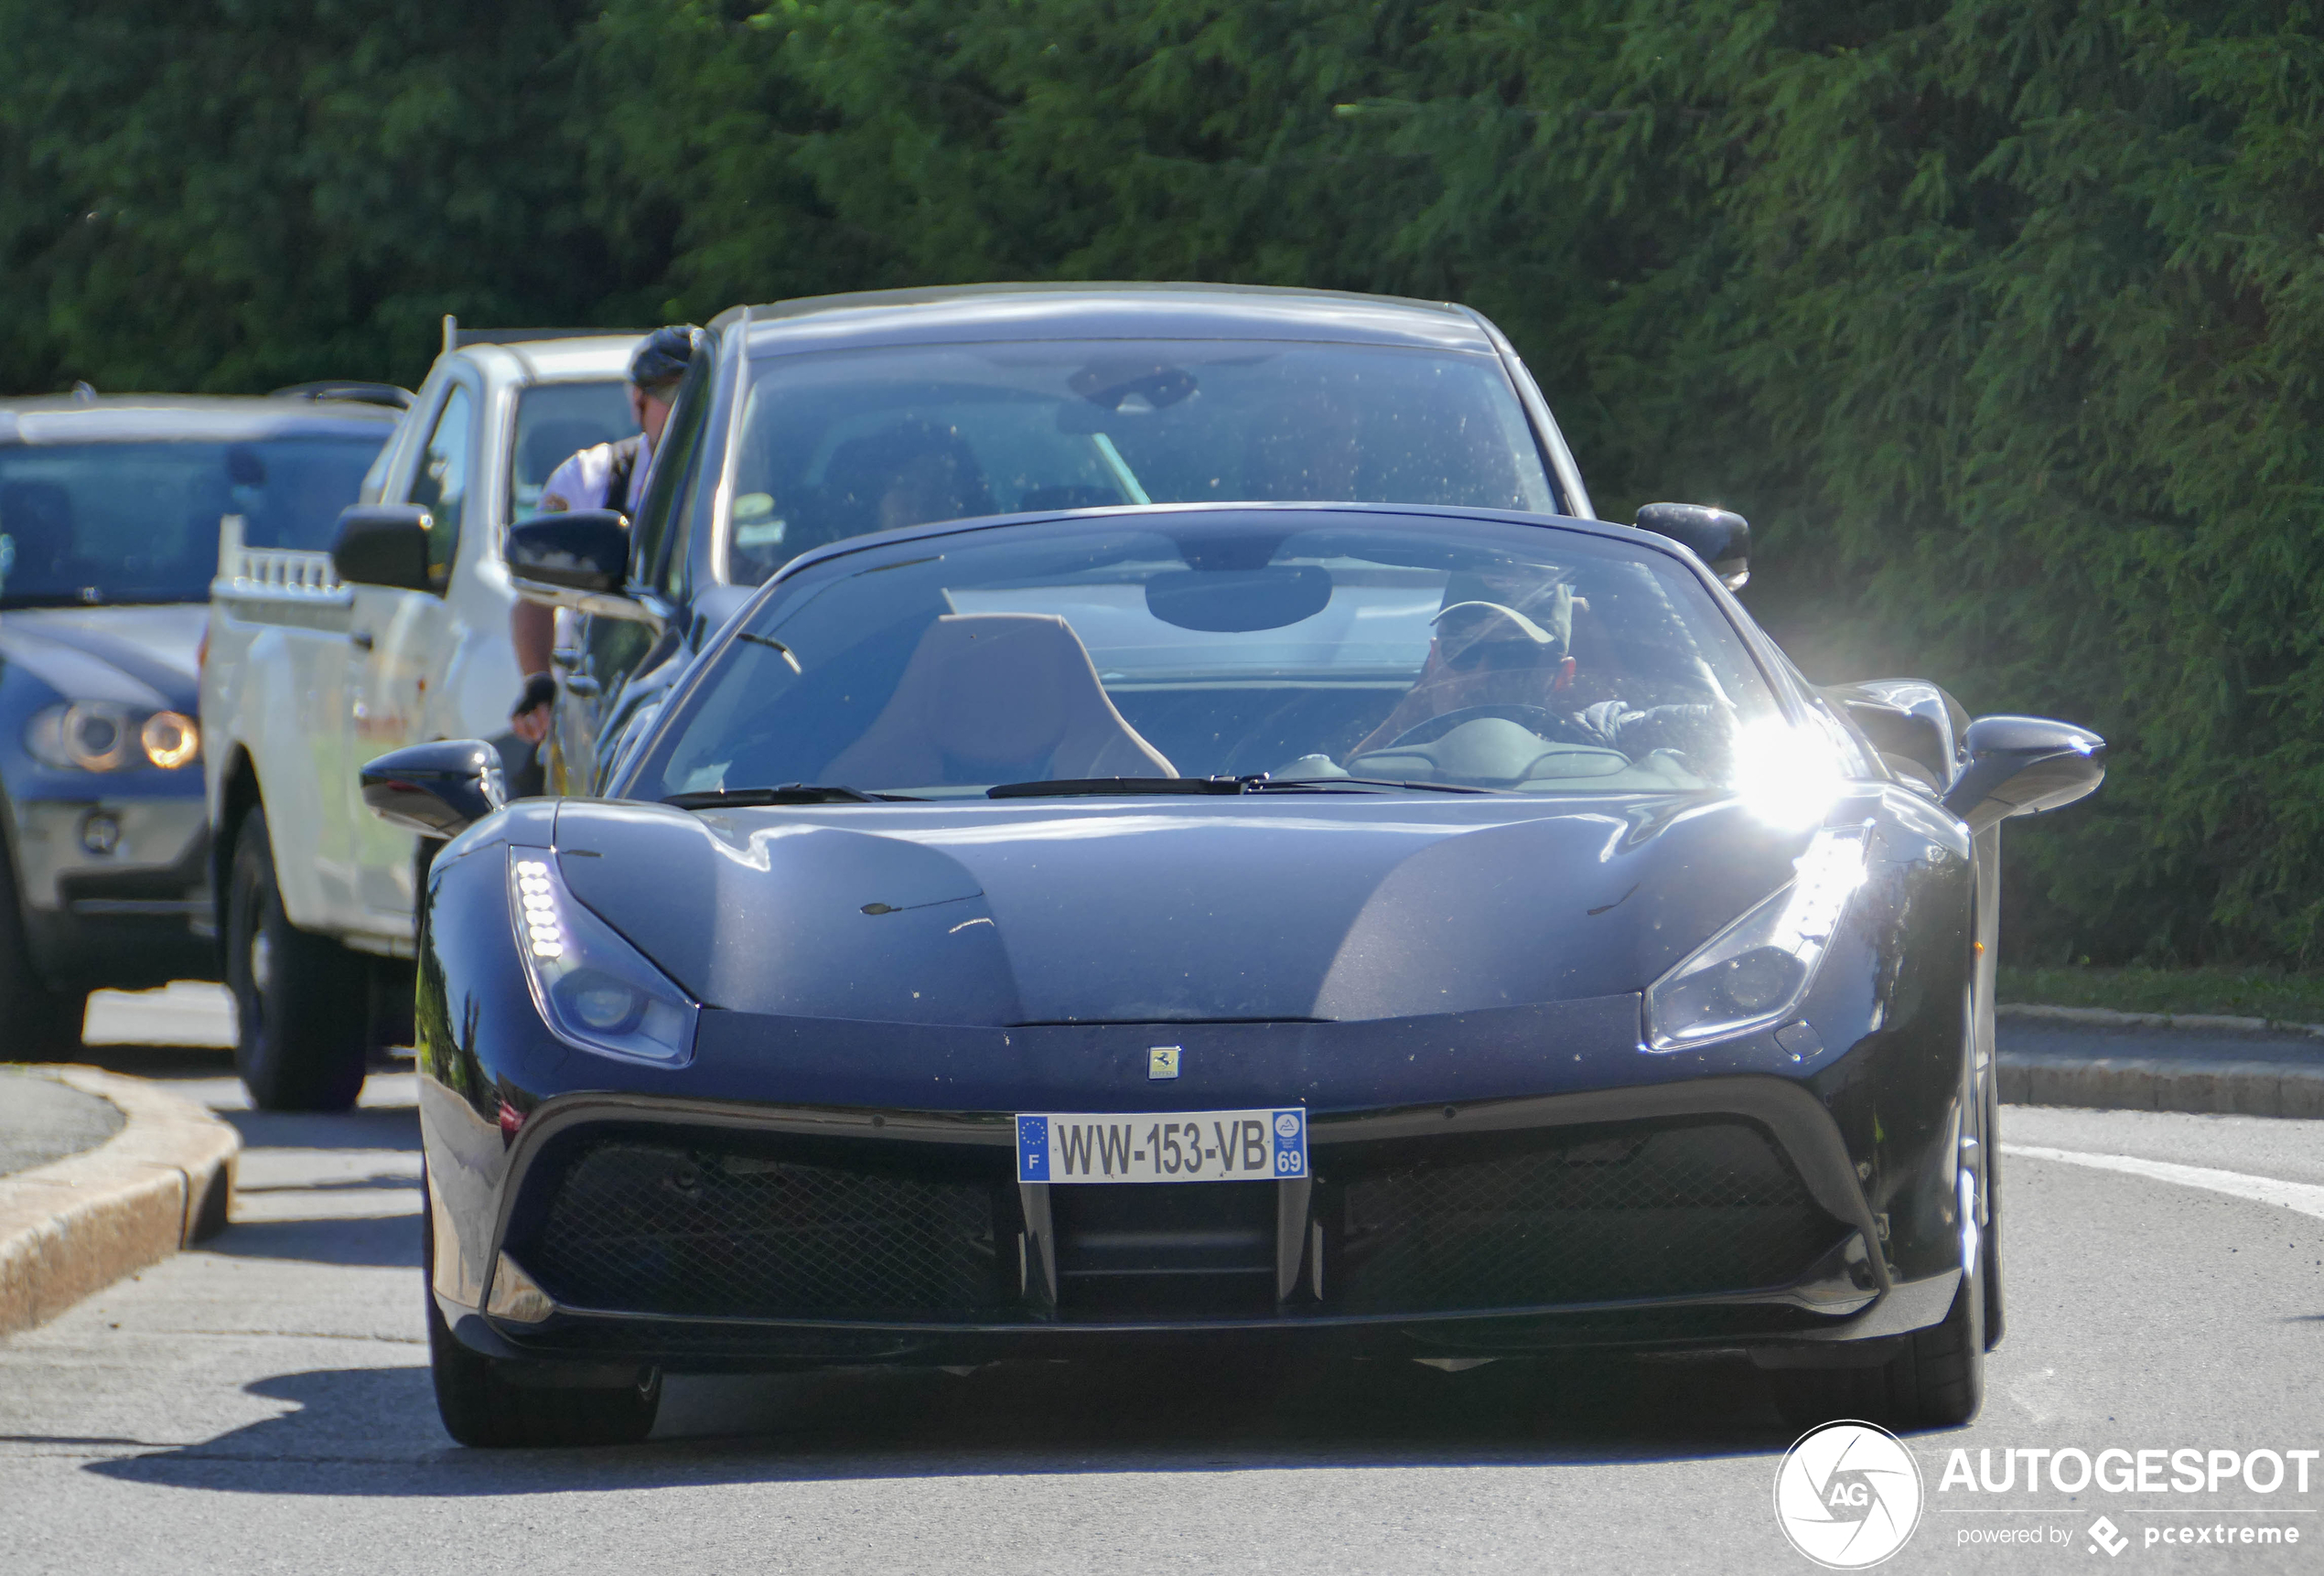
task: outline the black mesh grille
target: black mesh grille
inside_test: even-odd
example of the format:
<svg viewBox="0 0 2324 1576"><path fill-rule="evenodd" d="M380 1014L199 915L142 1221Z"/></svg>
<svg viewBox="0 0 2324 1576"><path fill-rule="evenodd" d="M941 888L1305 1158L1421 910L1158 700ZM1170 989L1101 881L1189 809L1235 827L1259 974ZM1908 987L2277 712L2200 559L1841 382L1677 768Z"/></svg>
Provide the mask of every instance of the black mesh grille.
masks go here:
<svg viewBox="0 0 2324 1576"><path fill-rule="evenodd" d="M618 1140L589 1146L564 1171L539 1230L519 1256L551 1296L572 1307L675 1315L954 1321L986 1316L1007 1299L995 1252L995 1189L990 1184Z"/></svg>
<svg viewBox="0 0 2324 1576"><path fill-rule="evenodd" d="M1378 1158L1361 1168L1338 1166L1339 1250L1326 1266L1326 1301L1344 1312L1381 1313L1501 1308L1737 1292L1790 1284L1845 1231L1814 1205L1791 1165L1760 1131L1746 1122L1724 1121L1528 1135L1488 1148Z"/></svg>

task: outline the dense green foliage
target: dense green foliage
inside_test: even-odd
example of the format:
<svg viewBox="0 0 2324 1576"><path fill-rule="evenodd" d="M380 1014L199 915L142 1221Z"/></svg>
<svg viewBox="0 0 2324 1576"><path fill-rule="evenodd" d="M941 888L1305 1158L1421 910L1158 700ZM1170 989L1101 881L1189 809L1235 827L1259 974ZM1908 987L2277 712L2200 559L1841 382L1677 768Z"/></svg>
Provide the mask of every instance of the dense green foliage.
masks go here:
<svg viewBox="0 0 2324 1576"><path fill-rule="evenodd" d="M1755 605L1816 677L1933 674L1976 709L2050 710L2115 739L2114 774L2099 801L2015 836L2011 936L2022 959L2315 958L2324 948L2324 730L2318 373L2324 340L2324 47L2311 5L2250 0L1519 0L1493 10L1424 0L478 0L465 8L323 0L125 0L85 13L0 0L0 29L19 66L0 101L0 386L251 386L326 373L418 377L443 310L474 322L698 320L736 301L886 284L1016 277L1205 278L1328 285L1467 299L1504 325L1543 380L1609 519L1654 496L1724 501L1753 516L1761 539Z"/></svg>

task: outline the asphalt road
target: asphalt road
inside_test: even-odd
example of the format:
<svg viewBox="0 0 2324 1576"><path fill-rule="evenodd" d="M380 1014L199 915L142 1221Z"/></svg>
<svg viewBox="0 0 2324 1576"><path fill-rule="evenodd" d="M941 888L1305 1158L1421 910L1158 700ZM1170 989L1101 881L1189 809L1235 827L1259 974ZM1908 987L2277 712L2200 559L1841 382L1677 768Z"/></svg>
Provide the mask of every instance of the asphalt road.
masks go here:
<svg viewBox="0 0 2324 1576"><path fill-rule="evenodd" d="M410 1074L375 1075L357 1112L331 1119L249 1113L215 1052L121 1048L93 1054L120 1069L171 1078L229 1113L247 1139L235 1225L222 1236L0 1345L0 1571L1811 1571L1777 1528L1770 1489L1788 1435L1749 1368L1730 1362L1499 1364L1452 1375L1402 1363L1277 1373L1237 1366L997 1366L969 1376L862 1372L801 1378L673 1380L654 1440L606 1452L474 1453L453 1447L436 1423L425 1366L416 1244L418 1159ZM2213 1494L1940 1489L1950 1450L2082 1449L2318 1450L2324 1440L2324 1125L2254 1119L2008 1109L2005 1125L2006 1171L2011 1335L1991 1360L1985 1414L1970 1429L1913 1436L1927 1509L1891 1569L2113 1567L2084 1534L2102 1513L2121 1529L2124 1567L2316 1571L2324 1560L2324 1460L2271 1494L2230 1478ZM2243 1526L2299 1529L2299 1547L2147 1546L2146 1533L2201 1526L2231 1538ZM2043 1546L1964 1541L2000 1528L2041 1528Z"/></svg>

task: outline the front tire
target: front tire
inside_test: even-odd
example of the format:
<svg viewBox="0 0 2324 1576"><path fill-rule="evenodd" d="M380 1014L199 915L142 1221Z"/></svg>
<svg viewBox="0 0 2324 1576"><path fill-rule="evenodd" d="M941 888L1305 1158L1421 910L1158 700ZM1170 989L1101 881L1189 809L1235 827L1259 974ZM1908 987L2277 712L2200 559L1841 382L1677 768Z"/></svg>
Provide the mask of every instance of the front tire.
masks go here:
<svg viewBox="0 0 2324 1576"><path fill-rule="evenodd" d="M42 977L32 958L22 918L12 863L5 841L0 841L0 1057L27 1061L71 1060L81 1049L87 992L56 990Z"/></svg>
<svg viewBox="0 0 2324 1576"><path fill-rule="evenodd" d="M365 1078L369 1005L366 961L329 938L301 930L289 921L284 909L264 809L253 808L240 823L231 860L226 919L226 973L239 1013L236 1068L259 1110L337 1112L353 1106Z"/></svg>
<svg viewBox="0 0 2324 1576"><path fill-rule="evenodd" d="M576 1386L550 1388L512 1384L500 1361L469 1351L452 1335L433 1290L433 1212L423 1204L424 1285L434 1391L443 1425L457 1443L474 1448L526 1448L626 1444L642 1441L653 1427L663 1389L659 1369L641 1369L634 1382L615 1387Z"/></svg>
<svg viewBox="0 0 2324 1576"><path fill-rule="evenodd" d="M1906 1337L1898 1355L1878 1365L1775 1369L1769 1376L1779 1410L1791 1428L1802 1431L1834 1421L1859 1420L1898 1430L1957 1426L1974 1420L1982 1405L1985 1345L1984 1316L1986 1300L1982 1272L1964 1276L1943 1322Z"/></svg>
<svg viewBox="0 0 2324 1576"><path fill-rule="evenodd" d="M1985 1113L1980 1160L1987 1217L1983 1228L1980 1261L1985 1295L1984 1318L1984 1345L1988 1353L1997 1347L2004 1338L2006 1324L2002 1253L2002 1210L1999 1185L1997 1067L1989 1070L1985 1094Z"/></svg>

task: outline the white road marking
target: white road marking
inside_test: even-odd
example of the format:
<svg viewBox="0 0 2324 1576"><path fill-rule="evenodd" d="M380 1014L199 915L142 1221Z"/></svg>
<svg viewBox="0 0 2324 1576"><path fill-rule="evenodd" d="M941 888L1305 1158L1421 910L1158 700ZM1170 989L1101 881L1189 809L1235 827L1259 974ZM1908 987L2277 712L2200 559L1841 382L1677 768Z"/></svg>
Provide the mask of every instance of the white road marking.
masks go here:
<svg viewBox="0 0 2324 1576"><path fill-rule="evenodd" d="M1999 1146L2003 1154L2045 1160L2118 1172L2211 1191L2257 1202L2272 1204L2324 1220L2324 1186L2216 1169L2148 1160L2121 1154L2101 1153L2006 1143Z"/></svg>

